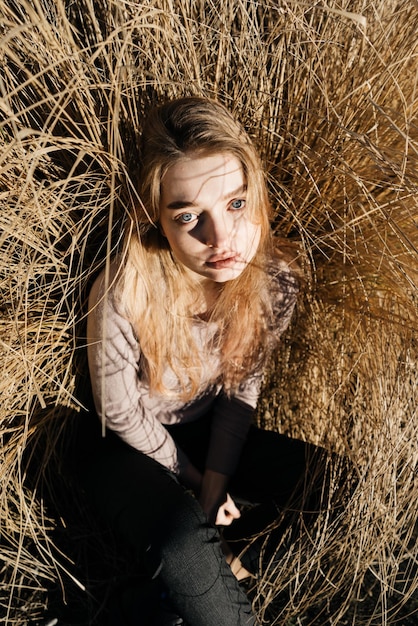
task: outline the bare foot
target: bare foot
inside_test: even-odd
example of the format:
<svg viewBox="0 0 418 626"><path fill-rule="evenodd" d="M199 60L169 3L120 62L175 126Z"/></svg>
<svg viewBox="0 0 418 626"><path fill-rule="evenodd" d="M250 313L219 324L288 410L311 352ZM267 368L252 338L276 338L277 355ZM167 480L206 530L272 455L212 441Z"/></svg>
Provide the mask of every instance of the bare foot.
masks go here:
<svg viewBox="0 0 418 626"><path fill-rule="evenodd" d="M239 558L235 556L224 539L222 539L222 549L224 553L227 562L230 566L232 572L239 581L249 577L254 577L242 564Z"/></svg>

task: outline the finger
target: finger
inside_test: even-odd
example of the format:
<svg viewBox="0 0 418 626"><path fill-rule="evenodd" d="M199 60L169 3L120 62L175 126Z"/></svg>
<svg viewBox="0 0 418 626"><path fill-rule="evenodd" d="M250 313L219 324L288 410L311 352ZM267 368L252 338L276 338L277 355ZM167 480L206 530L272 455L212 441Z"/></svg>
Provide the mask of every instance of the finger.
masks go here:
<svg viewBox="0 0 418 626"><path fill-rule="evenodd" d="M221 526L228 526L233 522L234 518L230 515L225 512L221 507L218 511L218 513L216 519L215 524Z"/></svg>
<svg viewBox="0 0 418 626"><path fill-rule="evenodd" d="M241 512L231 497L232 496L228 496L227 500L224 505L225 511L235 519L237 519L241 516Z"/></svg>
<svg viewBox="0 0 418 626"><path fill-rule="evenodd" d="M216 521L216 525L230 525L234 520L239 518L241 514L235 505L232 508L232 510L229 509L226 503L220 507L217 514Z"/></svg>
<svg viewBox="0 0 418 626"><path fill-rule="evenodd" d="M227 494L227 499L223 506L223 507L228 514L232 515L234 519L238 519L241 515L240 511L233 500L229 494Z"/></svg>

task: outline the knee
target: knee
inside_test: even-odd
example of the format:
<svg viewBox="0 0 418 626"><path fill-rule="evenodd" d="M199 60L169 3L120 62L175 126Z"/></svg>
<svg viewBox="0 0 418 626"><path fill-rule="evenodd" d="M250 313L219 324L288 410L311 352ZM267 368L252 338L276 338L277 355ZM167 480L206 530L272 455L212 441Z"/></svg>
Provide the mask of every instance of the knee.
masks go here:
<svg viewBox="0 0 418 626"><path fill-rule="evenodd" d="M218 530L209 523L199 504L193 497L186 493L184 499L178 505L175 511L170 512L161 529L159 543L161 558L165 571L187 572L192 570L195 563L203 564L215 556L218 560L222 554Z"/></svg>
<svg viewBox="0 0 418 626"><path fill-rule="evenodd" d="M163 552L173 550L187 552L195 550L197 546L215 543L219 541L219 535L217 529L208 522L207 518L197 500L186 491L184 497L176 503L176 508L169 512L162 524L160 545Z"/></svg>

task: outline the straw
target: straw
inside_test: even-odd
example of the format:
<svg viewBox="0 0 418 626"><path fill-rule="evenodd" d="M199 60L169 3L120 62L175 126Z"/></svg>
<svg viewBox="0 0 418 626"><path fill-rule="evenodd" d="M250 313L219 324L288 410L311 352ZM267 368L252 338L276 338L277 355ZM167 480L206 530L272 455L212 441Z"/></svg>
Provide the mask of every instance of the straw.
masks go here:
<svg viewBox="0 0 418 626"><path fill-rule="evenodd" d="M136 200L138 139L144 114L158 100L193 93L219 98L240 118L261 151L275 212L274 230L300 243L307 279L295 317L270 365L257 415L262 426L311 441L349 458L356 471L357 484L343 494L338 479L341 468L335 465L329 504L339 515L321 514L314 529L304 531L278 564L266 569L251 596L260 619L270 624L392 624L417 608L417 477L418 440L417 399L417 176L418 150L417 101L418 8L416 2L346 0L322 2L220 0L216 2L173 0L116 1L0 0L0 309L0 347L2 370L0 381L1 484L0 491L0 604L4 610L0 623L21 624L40 617L47 604L46 588L52 584L72 585L79 573L54 546L52 529L63 525L43 500L43 487L58 453L57 442L65 440L80 405L75 382L85 372L84 335L87 291L96 272L120 246L120 229L127 211ZM44 447L34 476L26 477L26 461L37 442Z"/></svg>

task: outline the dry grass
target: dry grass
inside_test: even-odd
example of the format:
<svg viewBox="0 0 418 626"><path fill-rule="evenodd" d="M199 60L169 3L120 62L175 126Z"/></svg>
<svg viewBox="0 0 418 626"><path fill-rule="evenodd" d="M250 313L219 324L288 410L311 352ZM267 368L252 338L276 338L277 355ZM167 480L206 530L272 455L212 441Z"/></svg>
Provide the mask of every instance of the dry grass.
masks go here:
<svg viewBox="0 0 418 626"><path fill-rule="evenodd" d="M319 443L350 457L360 481L339 516L322 516L311 535L295 545L276 569L268 571L255 592L255 605L268 624L392 624L412 601L418 583L416 546L418 429L417 410L417 304L418 6L416 2L345 0L324 2L225 0L188 2L184 0L126 1L0 0L0 195L1 379L0 603L6 624L22 624L41 613L44 600L42 589L62 574L67 562L52 549L49 530L57 521L47 519L39 490L25 486L23 456L38 437L46 438L45 454L38 471L41 478L60 431L67 428L69 409L78 408L74 382L82 367L84 299L93 274L118 245L118 233L127 207L134 201L138 135L144 111L160 98L195 93L218 97L236 112L259 146L265 162L276 216L275 228L302 243L309 279L298 314L271 368L258 415L264 425Z"/></svg>

